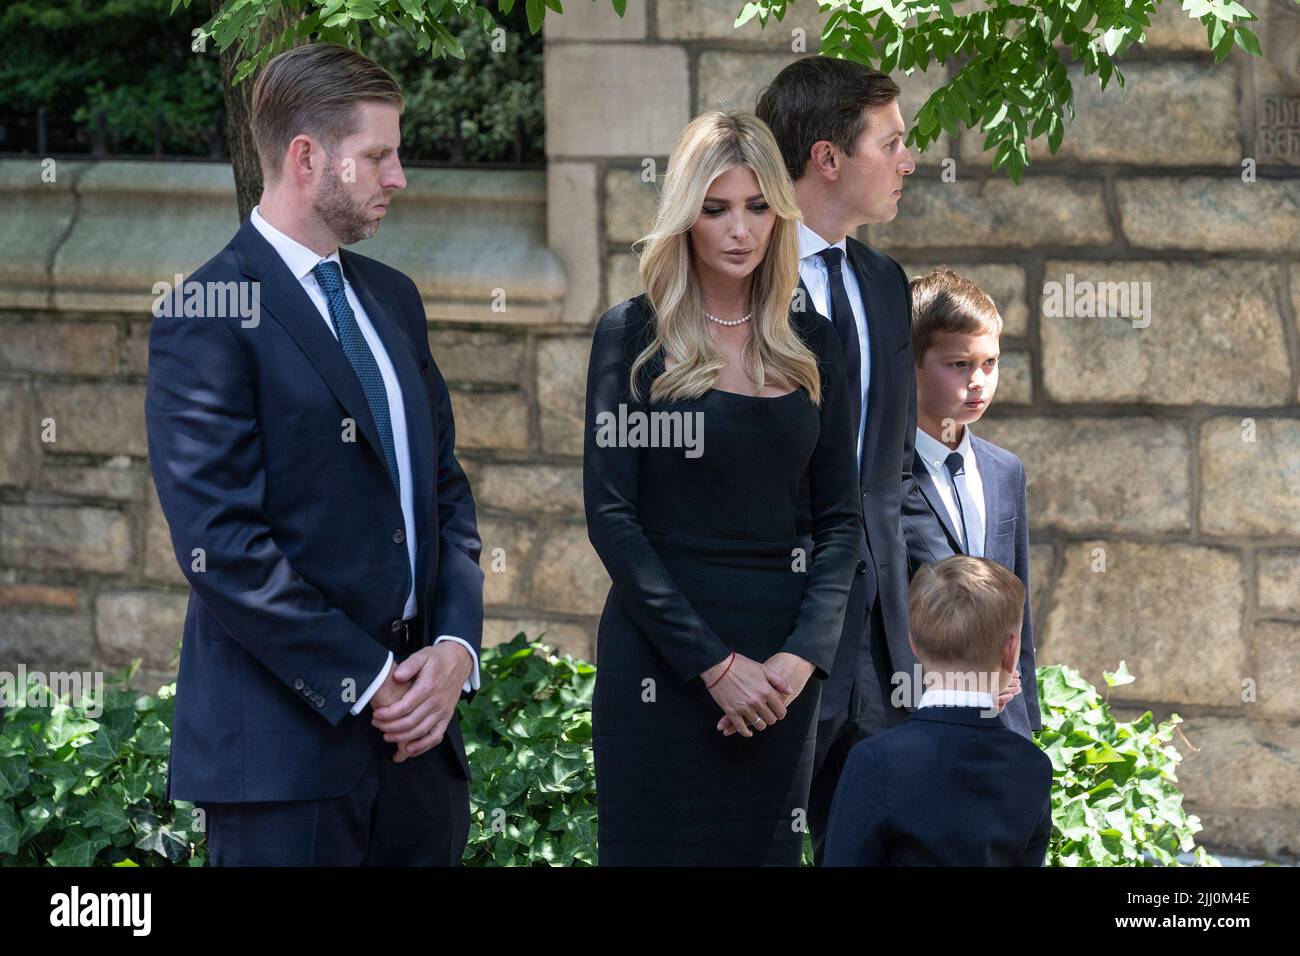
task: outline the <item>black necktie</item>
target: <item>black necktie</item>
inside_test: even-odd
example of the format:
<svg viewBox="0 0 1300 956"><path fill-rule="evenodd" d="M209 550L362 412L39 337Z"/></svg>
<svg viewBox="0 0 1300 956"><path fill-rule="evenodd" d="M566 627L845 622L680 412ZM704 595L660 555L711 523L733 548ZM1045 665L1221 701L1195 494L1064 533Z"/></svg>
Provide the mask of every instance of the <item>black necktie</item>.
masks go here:
<svg viewBox="0 0 1300 956"><path fill-rule="evenodd" d="M964 460L961 454L954 451L948 455L944 462L952 480L953 494L956 502L960 524L959 535L961 539L960 543L963 553L969 554L970 550L967 544L969 536L957 478L964 470Z"/></svg>
<svg viewBox="0 0 1300 956"><path fill-rule="evenodd" d="M844 355L847 381L849 387L852 415L852 432L855 450L857 446L861 416L861 362L858 330L843 278L841 264L844 251L832 245L818 252L828 268L831 309L830 318L839 338Z"/></svg>

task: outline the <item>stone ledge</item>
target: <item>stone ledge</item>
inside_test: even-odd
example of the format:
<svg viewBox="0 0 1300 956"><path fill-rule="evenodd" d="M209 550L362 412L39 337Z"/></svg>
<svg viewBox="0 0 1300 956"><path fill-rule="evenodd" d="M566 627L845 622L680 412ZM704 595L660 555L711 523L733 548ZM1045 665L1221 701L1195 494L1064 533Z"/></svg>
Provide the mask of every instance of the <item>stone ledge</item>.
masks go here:
<svg viewBox="0 0 1300 956"><path fill-rule="evenodd" d="M0 203L12 211L0 229L0 306L92 312L149 312L153 284L192 271L223 248L238 227L232 169L222 162L61 162L56 183L42 183L39 164L24 159L0 161ZM408 274L420 288L428 320L523 325L560 322L566 283L563 266L546 245L546 174L542 170L407 169L408 187L400 193L376 238L351 247Z"/></svg>

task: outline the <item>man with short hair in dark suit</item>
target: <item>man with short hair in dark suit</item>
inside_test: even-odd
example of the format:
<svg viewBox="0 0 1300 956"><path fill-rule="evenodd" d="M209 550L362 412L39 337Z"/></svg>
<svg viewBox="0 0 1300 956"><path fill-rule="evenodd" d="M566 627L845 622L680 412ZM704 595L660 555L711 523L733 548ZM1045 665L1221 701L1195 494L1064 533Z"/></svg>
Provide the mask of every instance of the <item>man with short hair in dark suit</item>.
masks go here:
<svg viewBox="0 0 1300 956"><path fill-rule="evenodd" d="M479 687L483 576L473 496L454 454L455 430L448 390L430 353L421 296L409 277L339 247L375 235L393 192L406 186L397 153L402 95L392 76L370 60L341 46L321 43L284 52L263 68L254 91L252 126L266 184L258 206L225 249L157 302L150 335L146 410L151 467L176 554L191 588L176 693L167 797L195 802L203 811L212 865L455 865L463 854L469 827L469 770L455 712L459 699Z"/></svg>
<svg viewBox="0 0 1300 956"><path fill-rule="evenodd" d="M857 744L850 754L832 804L825 862L828 866L1042 866L1051 834L1052 761L1033 742L1009 729L998 719L997 694L1009 684L1018 662L1024 586L1007 568L991 560L958 555L921 568L912 581L909 602L912 644L924 670L926 688L916 709L903 724Z"/></svg>
<svg viewBox="0 0 1300 956"><path fill-rule="evenodd" d="M830 804L845 758L855 743L904 719L907 710L890 704L894 673L911 674L916 664L907 640L906 600L908 579L905 547L900 524L901 503L912 461L916 422L915 373L911 347L909 294L906 276L896 261L848 235L863 224L889 221L896 217L904 179L916 166L904 142L906 129L898 104L899 88L887 75L848 60L809 55L786 66L760 94L755 113L772 129L792 178L799 208L800 283L793 308L814 310L835 326L842 348L852 396L863 520L858 560L832 670L823 682L808 817L816 861L821 863Z"/></svg>

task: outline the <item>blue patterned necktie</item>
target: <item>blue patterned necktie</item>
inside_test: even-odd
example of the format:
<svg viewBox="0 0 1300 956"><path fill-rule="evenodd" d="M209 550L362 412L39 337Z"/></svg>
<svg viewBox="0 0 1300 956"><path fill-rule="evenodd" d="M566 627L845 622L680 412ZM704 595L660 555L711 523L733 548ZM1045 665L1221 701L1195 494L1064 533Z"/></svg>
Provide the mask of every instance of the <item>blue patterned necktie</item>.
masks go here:
<svg viewBox="0 0 1300 956"><path fill-rule="evenodd" d="M326 297L329 314L340 344L364 391L374 423L378 432L391 478L400 498L400 478L391 424L387 394L379 367L357 323L352 309L347 300L340 265L332 261L322 261L315 266L312 271ZM411 582L410 560L406 561L408 592Z"/></svg>

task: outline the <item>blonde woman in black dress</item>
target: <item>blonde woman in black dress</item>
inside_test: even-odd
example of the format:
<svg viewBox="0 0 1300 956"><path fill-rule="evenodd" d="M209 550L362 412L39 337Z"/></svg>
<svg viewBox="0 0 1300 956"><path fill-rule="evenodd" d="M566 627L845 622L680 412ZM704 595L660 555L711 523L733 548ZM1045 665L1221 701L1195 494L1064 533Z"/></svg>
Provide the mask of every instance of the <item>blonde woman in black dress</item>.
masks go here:
<svg viewBox="0 0 1300 956"><path fill-rule="evenodd" d="M731 865L799 864L813 757L820 682L832 664L856 560L861 511L842 355L833 327L812 311L789 311L798 276L793 189L770 130L752 114L710 112L689 123L673 148L654 231L644 239L640 270L647 291L605 312L595 330L587 387L584 493L589 537L613 580L599 625L593 715L601 864ZM812 520L812 549L796 532L801 484L806 480Z"/></svg>

